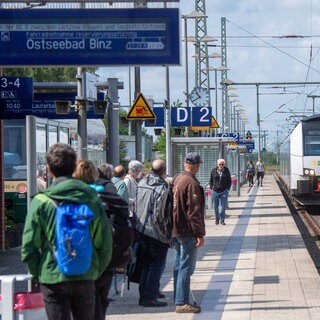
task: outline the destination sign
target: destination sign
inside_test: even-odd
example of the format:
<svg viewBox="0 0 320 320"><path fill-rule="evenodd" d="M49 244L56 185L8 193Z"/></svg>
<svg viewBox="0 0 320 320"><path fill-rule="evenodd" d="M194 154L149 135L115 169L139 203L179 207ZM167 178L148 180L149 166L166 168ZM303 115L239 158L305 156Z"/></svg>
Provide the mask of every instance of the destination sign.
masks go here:
<svg viewBox="0 0 320 320"><path fill-rule="evenodd" d="M55 119L77 119L78 115L75 108L71 108L70 114L66 114L62 115L56 113L55 102L57 100L62 100L74 102L76 96L76 92L60 92L56 93L34 93L34 100L9 101L1 100L0 98L0 107L1 111L0 115L0 119L24 119L27 115L31 115L44 118ZM93 108L93 103L88 101L87 108L87 119L97 119L105 117L103 114L95 114ZM98 100L103 100L105 95L101 92L98 92Z"/></svg>
<svg viewBox="0 0 320 320"><path fill-rule="evenodd" d="M63 66L70 65L74 66L91 65L180 65L180 58L179 9L157 9L136 8L132 9L109 9L105 10L93 9L67 9L25 10L0 10L0 66L38 66L59 65Z"/></svg>

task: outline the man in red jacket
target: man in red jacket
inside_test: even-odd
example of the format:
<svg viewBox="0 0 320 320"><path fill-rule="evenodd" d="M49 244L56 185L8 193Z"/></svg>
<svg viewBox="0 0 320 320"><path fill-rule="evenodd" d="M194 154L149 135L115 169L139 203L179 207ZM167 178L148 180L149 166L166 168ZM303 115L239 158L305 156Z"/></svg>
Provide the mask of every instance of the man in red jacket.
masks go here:
<svg viewBox="0 0 320 320"><path fill-rule="evenodd" d="M196 264L197 254L198 248L204 245L205 227L204 219L205 215L205 204L204 191L199 182L195 176L199 169L202 162L199 154L192 152L186 155L184 166L184 171L175 178L173 190L174 196L173 219L173 231L172 235L174 239L174 246L176 253L176 257L174 269L174 297L177 313L197 313L201 312L200 306L189 304L190 286L190 278L194 271Z"/></svg>

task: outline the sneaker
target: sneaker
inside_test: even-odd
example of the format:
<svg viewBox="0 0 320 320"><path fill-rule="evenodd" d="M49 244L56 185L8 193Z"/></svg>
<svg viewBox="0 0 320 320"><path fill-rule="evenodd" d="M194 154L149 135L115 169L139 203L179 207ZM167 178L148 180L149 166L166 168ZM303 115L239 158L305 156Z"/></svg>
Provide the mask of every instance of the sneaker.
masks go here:
<svg viewBox="0 0 320 320"><path fill-rule="evenodd" d="M201 311L201 307L196 305L184 304L186 305L177 305L176 308L176 313L200 313Z"/></svg>
<svg viewBox="0 0 320 320"><path fill-rule="evenodd" d="M218 225L219 224L219 220L217 219L216 218L215 224Z"/></svg>
<svg viewBox="0 0 320 320"><path fill-rule="evenodd" d="M167 306L167 303L165 302L159 301L156 299L152 300L142 301L139 301L139 305L145 307L163 307Z"/></svg>
<svg viewBox="0 0 320 320"><path fill-rule="evenodd" d="M224 221L221 221L221 225L226 225Z"/></svg>

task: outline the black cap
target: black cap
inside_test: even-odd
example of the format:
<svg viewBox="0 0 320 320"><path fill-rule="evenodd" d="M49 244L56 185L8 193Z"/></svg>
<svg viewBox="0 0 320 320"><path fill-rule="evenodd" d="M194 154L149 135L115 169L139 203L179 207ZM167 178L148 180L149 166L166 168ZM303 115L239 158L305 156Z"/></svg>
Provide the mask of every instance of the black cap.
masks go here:
<svg viewBox="0 0 320 320"><path fill-rule="evenodd" d="M185 163L190 164L195 164L202 163L200 155L195 152L191 152L187 154L185 158Z"/></svg>

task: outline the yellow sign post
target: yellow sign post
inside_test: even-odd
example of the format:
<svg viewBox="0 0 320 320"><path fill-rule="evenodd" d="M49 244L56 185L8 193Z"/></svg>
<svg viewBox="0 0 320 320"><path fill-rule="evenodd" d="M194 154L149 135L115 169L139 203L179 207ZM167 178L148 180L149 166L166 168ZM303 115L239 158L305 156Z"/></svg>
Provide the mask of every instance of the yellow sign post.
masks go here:
<svg viewBox="0 0 320 320"><path fill-rule="evenodd" d="M128 113L128 114L126 118L128 120L154 120L156 119L156 115L154 113L147 100L143 95L142 93L139 93Z"/></svg>
<svg viewBox="0 0 320 320"><path fill-rule="evenodd" d="M211 121L211 128L216 128L214 129L220 128L220 127L217 121L214 116L212 116Z"/></svg>

